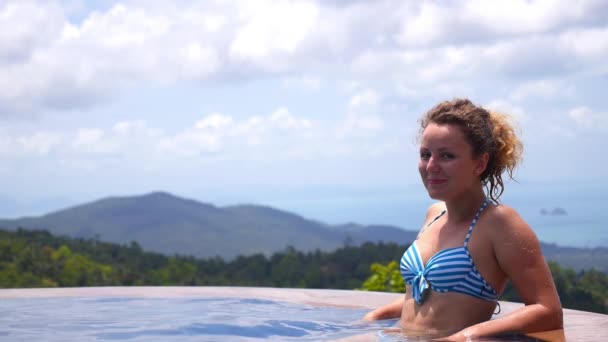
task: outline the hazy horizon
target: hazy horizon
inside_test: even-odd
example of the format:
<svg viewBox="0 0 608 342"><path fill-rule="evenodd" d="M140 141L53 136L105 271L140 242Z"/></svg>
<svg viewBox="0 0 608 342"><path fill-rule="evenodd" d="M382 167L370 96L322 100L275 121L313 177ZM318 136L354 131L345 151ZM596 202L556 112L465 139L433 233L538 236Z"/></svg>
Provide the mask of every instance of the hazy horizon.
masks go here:
<svg viewBox="0 0 608 342"><path fill-rule="evenodd" d="M165 191L179 197L190 199L220 207L243 204L264 205L296 214L308 219L322 222L333 225L352 223L367 225L392 225L408 230L418 230L426 209L434 201L427 196L422 184L397 187L374 188L337 186L333 188L327 187L320 189L309 188L294 192L294 188L276 192L271 195L257 194L241 195L233 193L193 196L158 189L154 191ZM506 190L501 199L504 204L514 207L536 232L541 241L565 246L588 247L608 246L608 230L601 228L608 216L604 209L602 193L608 192L608 187L590 183L581 182L577 184L568 183L540 184L515 183L511 181L506 184ZM0 212L0 218L16 218L24 216L37 216L55 211L109 197L140 196L153 191L143 193L123 194L111 194L60 205L35 213L23 213L19 215L7 215ZM564 209L568 214L561 216L541 215L542 208L550 211L556 208Z"/></svg>

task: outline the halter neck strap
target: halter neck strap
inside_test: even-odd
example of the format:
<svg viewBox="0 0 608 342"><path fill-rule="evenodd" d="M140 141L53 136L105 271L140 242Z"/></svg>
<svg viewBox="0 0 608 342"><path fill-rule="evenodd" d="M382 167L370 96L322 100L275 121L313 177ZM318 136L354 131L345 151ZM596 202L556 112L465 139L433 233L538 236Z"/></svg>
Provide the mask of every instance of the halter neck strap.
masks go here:
<svg viewBox="0 0 608 342"><path fill-rule="evenodd" d="M474 217L471 223L466 236L465 239L464 243L465 249L468 245L469 239L473 229L480 215L490 202L487 198L486 198Z"/></svg>

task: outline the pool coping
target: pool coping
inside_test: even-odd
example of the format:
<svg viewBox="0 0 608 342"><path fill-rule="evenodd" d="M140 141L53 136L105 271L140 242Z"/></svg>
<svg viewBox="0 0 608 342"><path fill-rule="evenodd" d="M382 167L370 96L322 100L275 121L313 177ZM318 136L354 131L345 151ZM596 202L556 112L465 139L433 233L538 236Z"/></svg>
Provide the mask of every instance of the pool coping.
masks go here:
<svg viewBox="0 0 608 342"><path fill-rule="evenodd" d="M347 290L310 289L255 287L240 287L154 286L135 286L133 287L88 287L66 288L38 288L0 289L0 299L34 298L87 297L118 297L141 298L189 298L221 297L254 298L297 303L319 306L329 306L353 308L373 308L389 303L403 294L367 291ZM564 309L564 330L531 334L531 336L546 340L589 341L608 340L608 315L568 309ZM524 305L520 303L501 301L501 312L496 317L502 317Z"/></svg>

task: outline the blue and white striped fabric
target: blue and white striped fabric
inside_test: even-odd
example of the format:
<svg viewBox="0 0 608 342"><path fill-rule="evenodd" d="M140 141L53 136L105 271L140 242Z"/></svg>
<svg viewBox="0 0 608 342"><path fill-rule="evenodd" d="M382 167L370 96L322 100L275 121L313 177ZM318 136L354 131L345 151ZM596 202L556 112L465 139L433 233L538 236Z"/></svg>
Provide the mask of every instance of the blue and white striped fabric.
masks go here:
<svg viewBox="0 0 608 342"><path fill-rule="evenodd" d="M412 296L418 304L422 304L425 295L430 287L435 292L456 292L491 301L498 301L497 291L485 281L475 266L467 246L472 230L480 215L489 202L486 200L476 214L468 230L463 246L442 250L431 257L424 266L415 241L404 253L400 263L400 270L405 282L412 287ZM445 211L435 218L432 223L445 213Z"/></svg>

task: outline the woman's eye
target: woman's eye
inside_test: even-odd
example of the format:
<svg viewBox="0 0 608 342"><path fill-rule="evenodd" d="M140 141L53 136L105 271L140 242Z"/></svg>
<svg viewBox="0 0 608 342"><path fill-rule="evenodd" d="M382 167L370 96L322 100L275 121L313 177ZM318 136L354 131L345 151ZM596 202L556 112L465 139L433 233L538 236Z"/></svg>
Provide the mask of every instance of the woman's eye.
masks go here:
<svg viewBox="0 0 608 342"><path fill-rule="evenodd" d="M421 152L420 154L420 158L426 160L430 158L430 153L428 152Z"/></svg>
<svg viewBox="0 0 608 342"><path fill-rule="evenodd" d="M454 155L450 153L442 153L441 156L444 159L450 160L454 158Z"/></svg>

